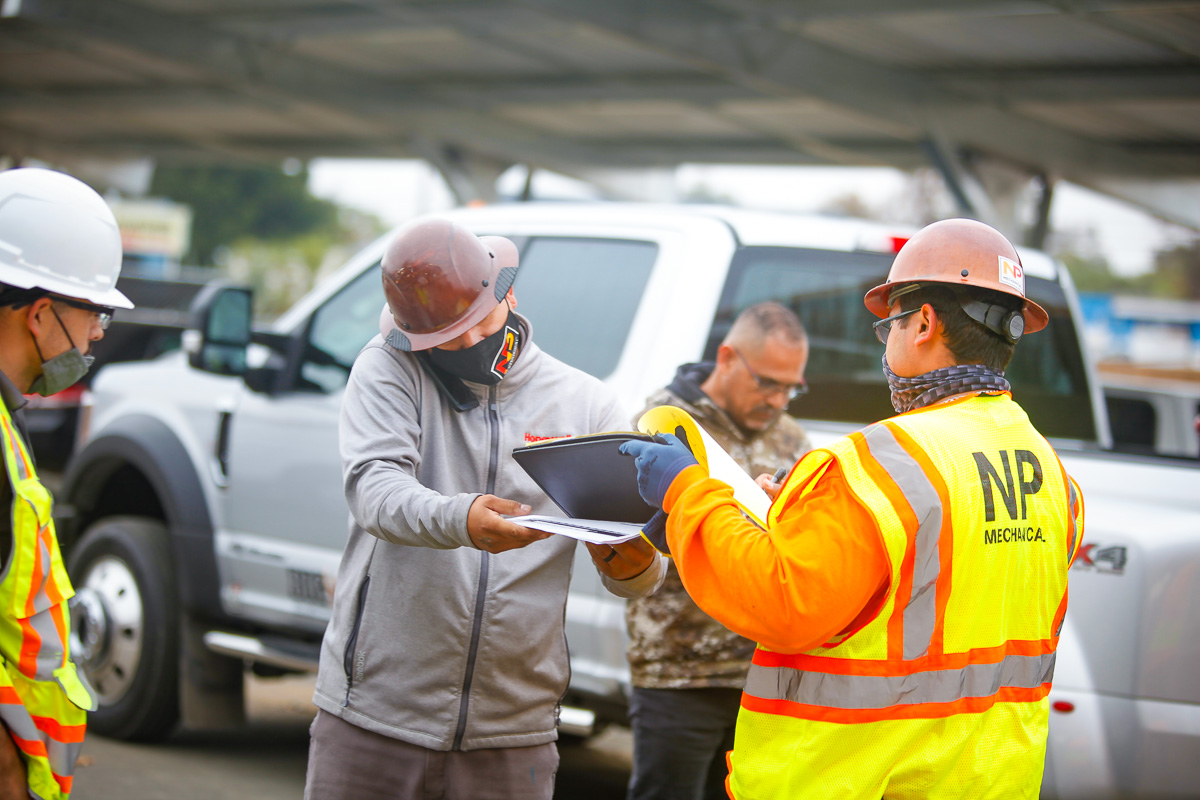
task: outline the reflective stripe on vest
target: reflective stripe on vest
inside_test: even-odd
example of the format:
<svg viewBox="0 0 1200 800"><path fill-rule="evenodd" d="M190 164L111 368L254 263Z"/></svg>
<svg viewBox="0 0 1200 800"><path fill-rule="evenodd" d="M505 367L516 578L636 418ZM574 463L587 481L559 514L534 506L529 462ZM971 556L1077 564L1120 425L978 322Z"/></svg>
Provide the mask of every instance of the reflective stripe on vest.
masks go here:
<svg viewBox="0 0 1200 800"><path fill-rule="evenodd" d="M912 569L911 587L903 613L903 656L905 660L913 660L926 654L930 647L936 623L936 584L940 574L939 541L945 511L938 493L928 476L914 458L902 448L889 428L881 424L868 429L863 437L872 455L904 494L913 509L929 509L924 516L920 517L915 537L915 556Z"/></svg>
<svg viewBox="0 0 1200 800"><path fill-rule="evenodd" d="M954 539L949 523L948 488L931 459L910 436L900 416L834 443L810 463L801 462L784 492L799 491L832 458L842 464L848 484L880 524L893 566L891 602L854 637L804 654L784 655L760 649L754 655L743 702L747 708L805 718L859 721L953 714L956 708L981 707L981 699L1005 697L1036 701L1046 693L1054 666L1056 640L1065 610L1065 571L1077 545L1076 521L1071 510L1064 514L1066 550L1061 564L1063 596L1051 628L1035 639L1007 641L950 653L945 652L943 616L950 597L948 568ZM1028 437L1015 443L1060 466L1062 505L1073 510L1079 505L1078 494L1047 443L1029 426ZM772 509L772 524L786 504L777 500ZM897 519L904 531L885 523ZM861 656L864 646L877 657Z"/></svg>
<svg viewBox="0 0 1200 800"><path fill-rule="evenodd" d="M69 618L66 601L74 594L62 563L51 517L51 499L48 491L40 484L32 460L5 406L0 402L0 442L7 475L13 491L13 505L9 511L12 523L12 545L0 584L0 716L24 758L29 789L32 795L43 800L58 800L69 797L74 769L84 738L87 708L94 708L94 697L77 675L75 666L69 659Z"/></svg>
<svg viewBox="0 0 1200 800"><path fill-rule="evenodd" d="M1030 690L1007 692L1006 700L1034 700L1044 696L1054 671L1055 653L1034 656L1010 655L995 663L972 663L959 668L921 672L919 682L915 682L912 675L850 675L813 672L786 666L767 667L758 662L748 675L745 694L761 702L747 705L759 711L837 722L861 722L915 717L934 718L969 711L977 712L995 703L1003 690Z"/></svg>

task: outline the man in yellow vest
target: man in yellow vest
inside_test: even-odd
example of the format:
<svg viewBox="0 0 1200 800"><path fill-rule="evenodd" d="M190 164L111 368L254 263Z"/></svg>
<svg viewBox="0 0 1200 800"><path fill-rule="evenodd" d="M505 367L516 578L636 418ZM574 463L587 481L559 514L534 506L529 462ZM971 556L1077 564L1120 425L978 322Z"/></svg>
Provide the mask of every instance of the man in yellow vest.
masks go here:
<svg viewBox="0 0 1200 800"><path fill-rule="evenodd" d="M727 788L735 799L1037 798L1042 775L1055 652L1067 602L1067 573L1082 538L1083 499L1053 451L1012 397L1003 372L1021 335L1045 328L1048 314L1024 295L1024 275L1017 252L1000 233L974 220L946 220L922 229L899 252L886 282L864 298L886 350L883 367L898 415L811 452L798 462L773 501L765 531L744 520L727 485L708 478L680 441L625 445L637 461L641 494L670 515L655 546L672 554L684 585L701 608L731 629L758 642L741 704Z"/></svg>
<svg viewBox="0 0 1200 800"><path fill-rule="evenodd" d="M51 517L51 496L38 479L20 416L25 392L48 396L71 386L88 371L90 343L101 338L114 310L133 306L115 287L122 259L120 234L114 216L98 193L72 177L46 169L15 169L0 173L0 440L5 476L0 482L0 620L0 798L55 800L69 797L76 760L83 741L87 711L95 708L95 698L70 659L68 601L74 594L63 565Z"/></svg>

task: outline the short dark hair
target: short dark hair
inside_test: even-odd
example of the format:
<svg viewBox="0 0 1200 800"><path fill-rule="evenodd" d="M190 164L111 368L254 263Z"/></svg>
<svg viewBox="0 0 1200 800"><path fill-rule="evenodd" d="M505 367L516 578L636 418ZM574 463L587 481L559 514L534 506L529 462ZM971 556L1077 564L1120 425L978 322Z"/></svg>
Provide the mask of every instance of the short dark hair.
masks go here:
<svg viewBox="0 0 1200 800"><path fill-rule="evenodd" d="M807 343L807 334L798 316L790 309L776 301L766 301L748 307L738 315L724 341L728 341L733 338L746 337L757 345L771 336L778 336L797 346Z"/></svg>
<svg viewBox="0 0 1200 800"><path fill-rule="evenodd" d="M959 292L966 299L975 299L1002 306L1011 311L1018 310L1022 304L1019 299L1002 293L926 284L897 298L902 312L918 309L927 302L934 308L943 326L947 346L959 364L979 363L1002 372L1007 368L1016 346L969 317L961 307ZM898 321L905 326L913 317L908 317Z"/></svg>
<svg viewBox="0 0 1200 800"><path fill-rule="evenodd" d="M48 291L39 287L27 288L22 288L0 283L0 308L6 307L13 309L18 309L31 304L42 297L49 295Z"/></svg>

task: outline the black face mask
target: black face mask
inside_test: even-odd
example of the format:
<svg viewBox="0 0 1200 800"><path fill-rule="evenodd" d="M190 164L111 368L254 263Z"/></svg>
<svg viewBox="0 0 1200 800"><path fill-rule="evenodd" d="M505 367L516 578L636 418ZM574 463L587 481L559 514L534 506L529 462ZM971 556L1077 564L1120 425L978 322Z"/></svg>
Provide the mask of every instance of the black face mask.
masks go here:
<svg viewBox="0 0 1200 800"><path fill-rule="evenodd" d="M470 347L459 350L446 350L434 348L427 351L431 364L465 381L487 385L496 385L508 374L516 360L521 344L521 328L515 315L510 309L504 327Z"/></svg>

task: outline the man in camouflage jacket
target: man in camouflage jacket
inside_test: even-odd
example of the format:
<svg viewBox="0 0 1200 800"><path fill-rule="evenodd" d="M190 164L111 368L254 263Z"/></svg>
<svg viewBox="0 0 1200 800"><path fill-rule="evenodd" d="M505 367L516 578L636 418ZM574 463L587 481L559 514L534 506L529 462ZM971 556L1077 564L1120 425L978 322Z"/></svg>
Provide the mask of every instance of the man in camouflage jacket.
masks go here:
<svg viewBox="0 0 1200 800"><path fill-rule="evenodd" d="M725 797L726 752L731 749L741 692L755 643L729 631L698 608L686 592L673 565L656 594L628 602L626 617L630 638L628 653L634 687L630 710L634 735L634 768L627 800L706 800ZM772 475L780 468L790 468L811 446L802 426L784 412L790 400L803 391L808 345L803 326L792 312L778 303L762 303L742 311L719 348L714 362L682 365L671 383L648 398L646 409L669 404L686 410L751 476Z"/></svg>

